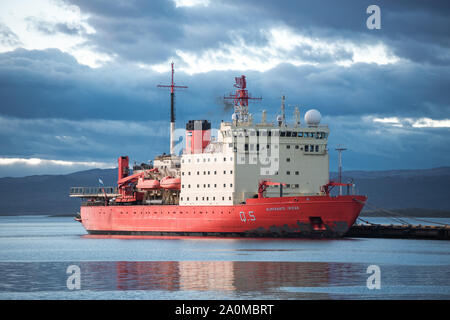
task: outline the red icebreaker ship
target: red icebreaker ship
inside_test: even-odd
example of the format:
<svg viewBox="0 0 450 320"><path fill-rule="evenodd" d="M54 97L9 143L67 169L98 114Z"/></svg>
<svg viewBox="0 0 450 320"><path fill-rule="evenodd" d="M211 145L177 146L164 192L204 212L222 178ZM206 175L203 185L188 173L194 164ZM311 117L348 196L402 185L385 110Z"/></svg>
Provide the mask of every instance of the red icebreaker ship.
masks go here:
<svg viewBox="0 0 450 320"><path fill-rule="evenodd" d="M248 111L248 102L253 99L246 90L246 76L236 78L236 92L224 99L233 99L234 111L230 122L222 121L215 137L211 136L211 123L205 120L190 120L186 125L185 145L180 148L180 155L175 154L176 147L173 136L175 118L173 92L175 87L172 73L171 98L171 135L170 154L157 156L151 164L136 165L130 171L128 156L121 156L118 160L118 186L96 188L72 187L70 196L83 198L79 219L89 234L207 236L259 237L342 237L353 224L362 210L367 197L353 194L355 185L329 181L329 158L327 146L328 126L320 124L321 116L317 110L310 110L305 113L305 122L301 123L299 110L295 108L293 121L286 123L284 96L282 100L280 114L273 123L266 120L266 111L262 112L261 122L257 123ZM331 195L331 189L336 186L341 190L338 195Z"/></svg>

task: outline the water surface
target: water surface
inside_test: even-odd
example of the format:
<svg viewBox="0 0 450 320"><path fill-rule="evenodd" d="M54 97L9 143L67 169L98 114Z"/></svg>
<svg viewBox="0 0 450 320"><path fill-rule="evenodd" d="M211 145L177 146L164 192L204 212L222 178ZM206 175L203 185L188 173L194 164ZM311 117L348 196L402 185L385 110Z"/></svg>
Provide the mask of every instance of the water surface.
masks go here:
<svg viewBox="0 0 450 320"><path fill-rule="evenodd" d="M325 240L291 239L250 239L228 238L172 237L89 236L80 224L67 217L22 216L18 217L0 217L0 299L450 299L450 246L448 241L430 240L374 239L352 238ZM379 266L381 289L371 289L367 288L367 268L371 265ZM80 270L80 290L67 288L67 268L72 265L78 266ZM449 223L448 219L431 218L438 223Z"/></svg>

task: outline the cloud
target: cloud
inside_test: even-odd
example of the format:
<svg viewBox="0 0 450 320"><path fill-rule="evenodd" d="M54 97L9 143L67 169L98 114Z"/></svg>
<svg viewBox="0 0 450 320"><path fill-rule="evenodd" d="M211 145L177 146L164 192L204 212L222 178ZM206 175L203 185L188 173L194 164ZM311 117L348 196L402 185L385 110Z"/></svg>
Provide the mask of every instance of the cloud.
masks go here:
<svg viewBox="0 0 450 320"><path fill-rule="evenodd" d="M36 0L25 5L19 2L2 3L0 14L0 158L35 159L108 163L124 153L143 162L168 149L169 91L155 87L170 82L170 60L176 62L175 82L190 87L176 92L177 127L182 128L188 119L210 119L215 127L230 118L231 110L224 111L222 97L233 90L234 76L247 75L249 92L264 99L249 108L257 121L263 109L267 110L268 121L280 113L280 95L287 95L287 113L291 114L296 104L304 114L310 108L318 108L331 127L330 146L341 141L353 150L346 153L346 163L355 169L384 168L401 168L401 164L422 167L447 165L448 151L443 145L448 145L448 116L450 112L450 76L449 5L441 2L429 6L419 1L379 1L382 21L380 30L368 30L365 24L370 1L340 1L339 5L322 1L285 1L282 6L277 2L262 0L237 1L233 0L187 1L158 0L152 1L60 1ZM427 158L416 151L426 144Z"/></svg>
<svg viewBox="0 0 450 320"><path fill-rule="evenodd" d="M12 32L10 28L4 24L0 22L0 44L1 46L6 48L15 47L22 45L22 44L17 35L13 32Z"/></svg>
<svg viewBox="0 0 450 320"><path fill-rule="evenodd" d="M148 160L147 157L156 155L164 150L164 146L168 144L168 123L160 121L144 122L101 120L70 120L50 118L42 119L27 119L0 117L0 141L2 141L2 156L9 158L23 158L58 159L70 162L74 161L81 162L109 162L123 153L132 154L138 159Z"/></svg>
<svg viewBox="0 0 450 320"><path fill-rule="evenodd" d="M381 65L396 63L399 59L390 52L382 43L370 44L360 44L340 39L316 39L296 33L285 26L268 30L259 30L266 40L262 45L247 44L243 37L239 34L235 35L232 44L221 44L219 48L208 49L199 53L177 50L176 54L181 62L181 70L191 74L220 70L255 70L264 72L274 68L280 64L289 63L295 66L324 64L335 64L349 67L355 63L373 63ZM147 67L159 72L167 72L168 61L164 63Z"/></svg>
<svg viewBox="0 0 450 320"><path fill-rule="evenodd" d="M0 177L20 177L28 175L43 174L53 174L57 172L60 174L64 174L97 168L101 168L103 169L116 167L116 163L93 162L53 160L34 158L0 158Z"/></svg>
<svg viewBox="0 0 450 320"><path fill-rule="evenodd" d="M12 1L2 3L2 9L0 12L0 20L2 23L0 26L0 52L6 52L20 48L24 48L30 50L43 50L51 48L56 48L59 50L70 54L76 58L78 62L94 68L100 66L109 61L111 61L114 55L109 56L104 52L100 52L95 45L86 43L89 35L95 34L95 30L86 22L87 16L81 13L80 8L75 5L71 5L59 0L33 0L25 4L23 1L17 2Z"/></svg>
<svg viewBox="0 0 450 320"><path fill-rule="evenodd" d="M328 142L330 156L330 170L337 171L337 153L335 149L339 144L348 148L343 154L345 170L350 170L369 165L372 170L430 168L442 166L448 163L445 159L450 156L450 146L447 142L450 131L449 127L423 127L411 125L407 126L399 126L396 118L386 118L381 121L369 116L337 116L331 117L325 116L322 122L330 125L330 134ZM422 119L415 119L413 123L420 122Z"/></svg>
<svg viewBox="0 0 450 320"><path fill-rule="evenodd" d="M210 1L208 0L173 0L175 4L176 7L188 7L199 6L203 6L207 7L210 3Z"/></svg>
<svg viewBox="0 0 450 320"><path fill-rule="evenodd" d="M450 119L434 120L435 119L425 118L414 119L410 118L387 117L385 118L372 118L373 122L376 122L392 126L399 127L408 127L408 126L416 128L450 128Z"/></svg>

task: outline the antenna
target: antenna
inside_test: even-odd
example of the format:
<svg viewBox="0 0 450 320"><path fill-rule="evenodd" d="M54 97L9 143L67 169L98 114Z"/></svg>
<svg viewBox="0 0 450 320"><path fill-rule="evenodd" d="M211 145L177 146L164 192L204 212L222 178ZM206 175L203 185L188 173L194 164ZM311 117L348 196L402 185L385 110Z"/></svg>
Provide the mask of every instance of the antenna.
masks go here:
<svg viewBox="0 0 450 320"><path fill-rule="evenodd" d="M338 146L335 150L339 151L338 152L339 168L339 184L343 183L342 182L342 151L348 150L346 148L342 146ZM342 186L339 186L339 195L342 195Z"/></svg>
<svg viewBox="0 0 450 320"><path fill-rule="evenodd" d="M281 122L284 127L286 125L285 110L285 95L282 95L281 98Z"/></svg>
<svg viewBox="0 0 450 320"><path fill-rule="evenodd" d="M296 105L289 104L288 107L294 107L294 115L295 121L294 126L297 127L301 124L300 121L300 114L299 107L300 106Z"/></svg>
<svg viewBox="0 0 450 320"><path fill-rule="evenodd" d="M172 62L171 65L171 84L169 85L157 85L157 87L162 88L170 88L170 98L171 96L170 103L171 122L170 125L170 154L172 155L174 154L175 144L174 138L175 124L175 108L174 103L175 93L175 89L182 88L189 88L186 86L176 86L174 82L174 62Z"/></svg>
<svg viewBox="0 0 450 320"><path fill-rule="evenodd" d="M253 98L248 94L248 90L246 88L246 76L242 75L241 77L235 77L235 83L234 85L237 89L234 95L230 93L228 97L224 97L224 99L232 99L234 104L235 113L237 118L235 123L241 123L249 121L248 104L249 100L262 100L262 97L257 98Z"/></svg>

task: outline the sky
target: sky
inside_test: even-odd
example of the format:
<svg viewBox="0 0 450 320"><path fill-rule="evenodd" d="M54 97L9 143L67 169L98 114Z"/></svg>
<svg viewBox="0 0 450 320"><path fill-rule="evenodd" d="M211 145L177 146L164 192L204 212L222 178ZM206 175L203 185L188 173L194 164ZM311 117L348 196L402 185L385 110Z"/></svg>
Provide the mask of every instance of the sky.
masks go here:
<svg viewBox="0 0 450 320"><path fill-rule="evenodd" d="M0 177L42 174L63 174L80 170L115 167L118 156L129 155L132 163L143 163L169 150L169 91L156 86L170 83L170 62L175 62L175 84L189 86L176 92L176 128L183 128L189 119L208 119L216 129L222 120L229 121L232 113L223 102L223 97L233 91L234 78L246 74L249 92L255 97L262 96L263 100L250 105L250 111L258 122L264 109L272 122L280 112L281 94L286 96L287 120L292 122L295 105L303 115L310 109L318 109L322 115L322 124L328 124L331 132L328 143L331 171L337 171L337 146L347 147L343 157L344 170L423 169L450 165L450 3L442 1L409 1L343 0L339 1L199 0L123 0L115 1L97 0L0 0ZM369 28L375 13L367 8L376 4L379 9L379 28Z"/></svg>

